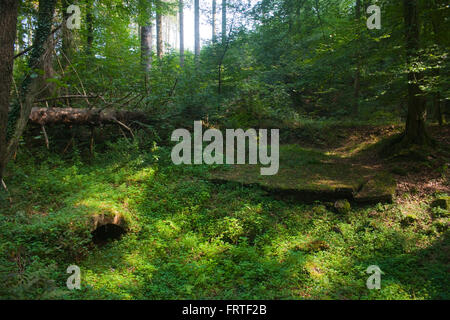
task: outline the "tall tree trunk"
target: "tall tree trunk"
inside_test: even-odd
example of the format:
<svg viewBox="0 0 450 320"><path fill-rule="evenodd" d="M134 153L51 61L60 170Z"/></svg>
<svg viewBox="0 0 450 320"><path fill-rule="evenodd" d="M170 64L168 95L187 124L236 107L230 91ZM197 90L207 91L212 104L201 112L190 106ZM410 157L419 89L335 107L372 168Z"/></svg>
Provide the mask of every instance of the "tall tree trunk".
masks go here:
<svg viewBox="0 0 450 320"><path fill-rule="evenodd" d="M442 112L440 92L437 92L433 94L433 105L435 112L435 117L437 120L440 126L442 126L445 122L445 120L443 112Z"/></svg>
<svg viewBox="0 0 450 320"><path fill-rule="evenodd" d="M410 70L408 73L408 111L406 123L405 137L404 142L407 144L416 144L423 145L428 143L429 141L425 126L426 114L425 101L420 88L419 83L423 77L422 73ZM419 36L419 28L417 0L403 0L404 10L406 49L406 61L409 68L419 56L418 50L420 49Z"/></svg>
<svg viewBox="0 0 450 320"><path fill-rule="evenodd" d="M162 28L162 19L161 8L158 4L157 6L156 19L157 43L157 55L158 59L162 59L163 53L163 47Z"/></svg>
<svg viewBox="0 0 450 320"><path fill-rule="evenodd" d="M225 45L227 36L227 4L226 0L222 0L222 44Z"/></svg>
<svg viewBox="0 0 450 320"><path fill-rule="evenodd" d="M443 44L442 38L441 37L442 33L449 32L444 28L440 28L443 17L440 8L444 4L440 4L435 1L428 1L428 9L431 13L431 22L434 41L439 47ZM438 91L433 94L433 106L436 119L441 127L445 122L444 114L442 111L441 93L442 92ZM439 78L440 73L440 69L436 68L432 73L434 77Z"/></svg>
<svg viewBox="0 0 450 320"><path fill-rule="evenodd" d="M152 27L151 23L140 27L141 39L141 63L143 70L144 74L144 78L145 88L147 90L149 86L149 72L151 68L152 62Z"/></svg>
<svg viewBox="0 0 450 320"><path fill-rule="evenodd" d="M89 56L92 52L93 38L93 13L92 15L93 7L93 0L87 0L87 6L86 11L87 9L86 15L87 31L87 35L86 52Z"/></svg>
<svg viewBox="0 0 450 320"><path fill-rule="evenodd" d="M194 0L194 5L195 31L195 57L197 61L198 61L200 53L200 13L199 0Z"/></svg>
<svg viewBox="0 0 450 320"><path fill-rule="evenodd" d="M212 42L215 43L217 39L216 30L216 20L217 6L217 2L216 0L212 0L212 20L211 24L212 30Z"/></svg>
<svg viewBox="0 0 450 320"><path fill-rule="evenodd" d="M67 21L71 14L67 13L67 9L71 4L71 0L61 0L63 14L62 33L61 58L61 64L63 75L69 66L73 56L74 46L74 40L72 31L67 26ZM70 91L68 87L61 89L64 91L65 95L69 95ZM68 99L66 102L67 106L70 106L70 102Z"/></svg>
<svg viewBox="0 0 450 320"><path fill-rule="evenodd" d="M354 112L356 116L359 111L360 84L361 80L360 81L361 75L361 61L360 50L361 34L360 30L361 24L361 0L356 0L355 13L356 22L357 26L357 32L358 36L356 46L357 46L356 55L356 68L354 82Z"/></svg>
<svg viewBox="0 0 450 320"><path fill-rule="evenodd" d="M184 65L184 5L183 0L179 0L179 29L180 49L180 66L183 67Z"/></svg>
<svg viewBox="0 0 450 320"><path fill-rule="evenodd" d="M14 131L10 140L9 140L6 154L5 165L18 147L19 140L23 133L27 124L33 104L37 94L41 89L38 77L32 75L36 74L36 69L40 64L41 59L45 51L45 44L51 33L52 23L56 0L39 0L39 9L37 22L37 26L33 40L33 46L29 57L28 64L29 69L33 70L30 74L26 76L22 83L20 96L21 98L20 107L16 106L10 113L9 120L12 122L8 125L14 126Z"/></svg>
<svg viewBox="0 0 450 320"><path fill-rule="evenodd" d="M141 35L141 62L143 69L146 74L151 69L152 59L152 27L151 23L148 24L140 27Z"/></svg>
<svg viewBox="0 0 450 320"><path fill-rule="evenodd" d="M53 35L50 35L45 43L45 50L40 60L39 69L43 70L43 74L39 75L38 78L43 88L36 97L37 99L44 98L51 96L55 96L59 95L58 89L55 83L47 81L47 79L51 79L55 77L55 71L53 67L54 59L54 42Z"/></svg>
<svg viewBox="0 0 450 320"><path fill-rule="evenodd" d="M2 181L7 161L6 158L6 136L8 120L8 116L10 101L10 90L12 81L13 65L14 45L16 33L18 9L18 1L14 0L2 0L0 3L0 182Z"/></svg>
<svg viewBox="0 0 450 320"><path fill-rule="evenodd" d="M67 62L72 60L73 49L74 47L73 39L73 35L72 31L67 28L67 19L71 16L67 12L67 8L72 4L70 0L61 0L62 4L63 18L64 18L62 28L62 44L61 51L63 55L62 60L61 58L63 68L66 68L69 63Z"/></svg>

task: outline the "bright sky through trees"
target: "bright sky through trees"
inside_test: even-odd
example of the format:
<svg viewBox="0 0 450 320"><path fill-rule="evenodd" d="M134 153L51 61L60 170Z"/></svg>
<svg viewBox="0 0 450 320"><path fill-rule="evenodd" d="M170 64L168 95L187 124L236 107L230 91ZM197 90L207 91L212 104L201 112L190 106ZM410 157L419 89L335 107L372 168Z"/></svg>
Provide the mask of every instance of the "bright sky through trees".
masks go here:
<svg viewBox="0 0 450 320"><path fill-rule="evenodd" d="M201 0L200 3L201 16L200 23L200 31L201 43L202 45L207 41L211 40L211 36L212 36L210 20L211 16L211 8L212 0ZM193 5L188 3L185 8L184 12L185 18L184 17L185 29L185 45L186 49L194 51L194 10ZM221 19L221 0L217 0L217 10L216 20L217 32L220 33ZM251 4L253 6L259 2L259 0L248 0Z"/></svg>

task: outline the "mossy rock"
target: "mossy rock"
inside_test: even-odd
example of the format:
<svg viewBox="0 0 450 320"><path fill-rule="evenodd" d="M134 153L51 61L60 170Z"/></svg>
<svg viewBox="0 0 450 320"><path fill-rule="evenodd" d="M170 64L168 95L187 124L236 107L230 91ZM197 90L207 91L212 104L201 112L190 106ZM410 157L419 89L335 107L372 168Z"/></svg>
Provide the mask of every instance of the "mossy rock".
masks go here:
<svg viewBox="0 0 450 320"><path fill-rule="evenodd" d="M361 189L354 197L355 201L361 203L374 203L383 202L392 203L395 194L396 188L396 180L388 173L384 172L378 174L363 185Z"/></svg>
<svg viewBox="0 0 450 320"><path fill-rule="evenodd" d="M334 203L334 208L338 214L346 214L350 212L351 208L351 206L348 200L344 199L343 200L339 200Z"/></svg>
<svg viewBox="0 0 450 320"><path fill-rule="evenodd" d="M442 209L450 210L450 196L443 196L436 199L431 203L431 207L434 208L438 207Z"/></svg>

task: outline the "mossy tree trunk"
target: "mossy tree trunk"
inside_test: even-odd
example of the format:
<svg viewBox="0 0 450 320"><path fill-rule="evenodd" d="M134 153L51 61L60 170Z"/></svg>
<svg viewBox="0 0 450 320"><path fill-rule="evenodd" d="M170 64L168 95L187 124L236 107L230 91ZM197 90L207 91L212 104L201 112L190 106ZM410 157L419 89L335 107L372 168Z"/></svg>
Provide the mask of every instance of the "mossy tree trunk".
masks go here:
<svg viewBox="0 0 450 320"><path fill-rule="evenodd" d="M10 92L12 80L13 68L14 43L15 41L18 10L18 1L14 0L2 0L0 3L0 180L2 180L5 167L7 162L6 159L6 138L10 100Z"/></svg>
<svg viewBox="0 0 450 320"><path fill-rule="evenodd" d="M3 158L3 168L16 151L20 139L26 127L31 111L33 103L40 89L41 84L36 70L41 64L43 55L46 49L46 43L51 33L53 16L55 8L56 0L40 0L37 25L33 40L33 46L28 61L28 67L32 70L24 79L21 86L20 97L20 104L14 106L9 114L8 125L13 131L9 140L6 153Z"/></svg>

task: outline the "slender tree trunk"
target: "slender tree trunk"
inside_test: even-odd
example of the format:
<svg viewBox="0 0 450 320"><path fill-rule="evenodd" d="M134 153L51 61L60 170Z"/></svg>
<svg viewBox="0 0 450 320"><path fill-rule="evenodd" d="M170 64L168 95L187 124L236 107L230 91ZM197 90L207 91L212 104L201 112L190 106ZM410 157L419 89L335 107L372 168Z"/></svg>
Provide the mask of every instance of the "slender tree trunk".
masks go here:
<svg viewBox="0 0 450 320"><path fill-rule="evenodd" d="M183 0L179 0L179 29L180 49L180 66L183 67L184 65L184 18L184 5Z"/></svg>
<svg viewBox="0 0 450 320"><path fill-rule="evenodd" d="M67 28L67 21L71 14L67 13L68 8L71 4L70 0L61 0L63 15L62 35L61 56L61 65L63 76L66 70L69 66L73 56L74 48L74 41L73 34L72 30ZM70 95L70 89L67 87L62 89L66 95ZM68 99L65 103L70 107L70 102Z"/></svg>
<svg viewBox="0 0 450 320"><path fill-rule="evenodd" d="M419 83L424 76L419 72L409 71L408 76L408 111L406 123L405 138L405 144L418 144L423 145L428 143L429 139L427 134L425 125L426 115L426 106L424 97L422 95L422 91L419 86ZM408 67L412 67L411 66L419 56L418 50L420 49L419 36L419 28L417 0L403 0L404 10L405 29L406 47L406 58Z"/></svg>
<svg viewBox="0 0 450 320"><path fill-rule="evenodd" d="M417 144L426 144L427 140L425 125L426 110L424 98L420 94L422 93L418 83L422 78L422 74L418 72L409 71L407 78L408 78L408 110L405 133L405 142L408 144L412 143ZM406 59L408 67L418 58L419 42L419 27L417 7L417 0L403 0L404 10L405 29L406 47Z"/></svg>
<svg viewBox="0 0 450 320"><path fill-rule="evenodd" d="M32 106L37 94L40 90L39 78L30 76L36 73L35 69L39 66L42 56L45 51L45 44L51 33L52 23L56 0L39 0L39 8L37 26L33 40L33 45L28 62L28 66L30 70L34 70L30 74L26 76L22 83L21 90L21 103L20 111L12 110L10 119L14 128L14 132L8 143L5 162L7 162L17 149L19 141L25 129L31 112Z"/></svg>
<svg viewBox="0 0 450 320"><path fill-rule="evenodd" d="M162 15L160 11L161 9L159 5L157 5L156 20L157 41L157 56L161 61L163 54L163 48L162 29Z"/></svg>
<svg viewBox="0 0 450 320"><path fill-rule="evenodd" d="M10 92L12 80L13 68L14 43L15 41L18 10L18 1L14 0L2 0L0 3L0 183L2 181L7 161L6 156L6 136L8 120L8 116L10 101Z"/></svg>
<svg viewBox="0 0 450 320"><path fill-rule="evenodd" d="M433 105L435 112L435 119L436 117L440 126L442 126L443 125L445 121L444 116L442 110L441 103L440 98L441 100L440 93L441 92L437 92L433 94Z"/></svg>
<svg viewBox="0 0 450 320"><path fill-rule="evenodd" d="M221 95L222 91L222 66L220 63L218 66L218 94Z"/></svg>
<svg viewBox="0 0 450 320"><path fill-rule="evenodd" d="M227 4L226 0L222 0L222 44L225 45L227 36Z"/></svg>
<svg viewBox="0 0 450 320"><path fill-rule="evenodd" d="M149 72L151 68L152 60L152 26L150 22L149 24L142 26L141 27L141 61L144 72Z"/></svg>
<svg viewBox="0 0 450 320"><path fill-rule="evenodd" d="M356 63L356 67L354 83L354 112L356 116L359 111L360 84L361 80L360 81L361 75L361 63L360 48L361 34L360 29L361 23L361 0L356 0L355 12L355 16L357 25L357 32L358 36L357 41Z"/></svg>
<svg viewBox="0 0 450 320"><path fill-rule="evenodd" d="M23 37L26 32L26 30L25 30L22 22L18 24L19 28L17 28L17 34L16 38L17 44L16 50L17 48L19 52L25 50L25 43L23 39Z"/></svg>
<svg viewBox="0 0 450 320"><path fill-rule="evenodd" d="M153 44L152 25L151 16L152 18L151 6L151 2L149 5L148 0L142 0L143 7L142 12L140 12L142 24L140 27L141 55L141 63L143 71L145 75L145 86L147 89L148 81L148 74L151 68L152 62L152 50Z"/></svg>
<svg viewBox="0 0 450 320"><path fill-rule="evenodd" d="M67 68L68 62L72 60L73 49L74 47L73 39L73 35L72 31L67 28L67 24L63 21L62 30L62 45L61 50L63 54L62 60L61 58L63 68ZM63 17L65 22L69 18L70 14L67 13L67 8L71 5L71 1L69 0L61 0L62 2Z"/></svg>
<svg viewBox="0 0 450 320"><path fill-rule="evenodd" d="M195 57L197 61L198 61L200 53L200 13L199 0L194 0L194 4L195 28Z"/></svg>
<svg viewBox="0 0 450 320"><path fill-rule="evenodd" d="M87 35L86 52L89 56L92 52L93 38L94 38L93 33L93 13L92 15L93 7L93 0L87 0L87 6L86 10L87 10L86 15L87 31Z"/></svg>
<svg viewBox="0 0 450 320"><path fill-rule="evenodd" d="M435 44L441 46L442 44L441 37L440 37L442 29L440 28L441 24L440 22L443 18L441 12L443 11L438 9L440 8L438 3L434 1L428 1L428 11L432 12L431 17L432 32L433 32ZM441 92L439 90L433 94L433 104L435 115L435 119L436 117L440 126L441 126L445 123L445 119L442 108L441 96ZM440 72L440 68L433 71L433 77L439 78ZM448 31L444 29L444 33Z"/></svg>
<svg viewBox="0 0 450 320"><path fill-rule="evenodd" d="M211 25L212 29L212 41L214 44L217 40L216 29L216 23L217 5L217 0L212 0L212 21Z"/></svg>
<svg viewBox="0 0 450 320"><path fill-rule="evenodd" d="M149 72L151 68L152 62L152 27L151 23L140 27L141 39L141 64L143 69L144 75L144 81L145 89L148 90L149 86Z"/></svg>

